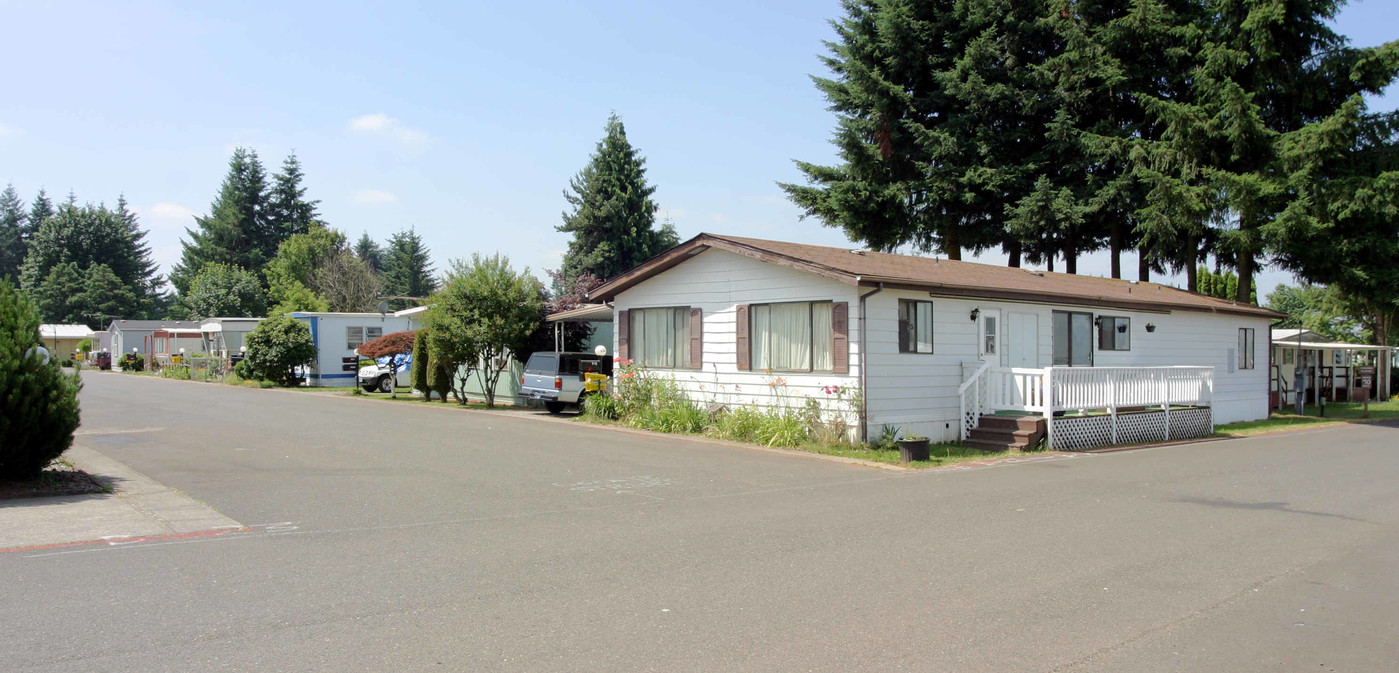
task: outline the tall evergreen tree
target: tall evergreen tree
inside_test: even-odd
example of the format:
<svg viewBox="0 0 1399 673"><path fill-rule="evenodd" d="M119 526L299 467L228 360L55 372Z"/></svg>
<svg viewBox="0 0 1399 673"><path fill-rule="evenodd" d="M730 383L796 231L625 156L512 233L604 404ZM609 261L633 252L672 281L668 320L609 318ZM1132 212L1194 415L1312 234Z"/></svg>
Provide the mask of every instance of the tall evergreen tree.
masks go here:
<svg viewBox="0 0 1399 673"><path fill-rule="evenodd" d="M24 206L12 184L0 193L0 281L7 280L14 284L18 281L19 273L25 254L25 243L24 236L26 217Z"/></svg>
<svg viewBox="0 0 1399 673"><path fill-rule="evenodd" d="M273 184L267 197L267 212L264 225L271 240L270 246L264 244L263 251L269 259L283 240L293 235L306 233L318 219L317 206L320 200L307 200L305 196L306 190L302 183L304 174L297 156L293 152L284 160L281 170L273 176Z"/></svg>
<svg viewBox="0 0 1399 673"><path fill-rule="evenodd" d="M47 219L30 241L29 250L21 271L22 285L29 290L34 290L46 281L54 267L64 263L73 263L80 276L86 275L96 265L105 265L131 293L143 301L151 299L150 290L157 281L155 268L143 239L144 232L130 226L133 222L102 206L79 206L64 205L56 214ZM145 316L145 308L134 307L132 317Z"/></svg>
<svg viewBox="0 0 1399 673"><path fill-rule="evenodd" d="M431 264L430 252L414 229L410 228L396 233L390 238L383 260L383 289L386 294L395 296L425 298L436 290L438 286L434 268ZM392 304L399 308L411 305L407 300L392 300Z"/></svg>
<svg viewBox="0 0 1399 673"><path fill-rule="evenodd" d="M1207 212L1218 230L1219 254L1239 272L1236 300L1246 303L1259 262L1266 254L1266 230L1300 199L1290 182L1281 152L1291 137L1336 115L1349 98L1361 93L1378 93L1394 79L1399 60L1395 45L1364 49L1351 48L1330 26L1342 0L1213 0L1208 4L1211 20L1202 27L1205 38L1197 56L1199 65L1191 71L1193 100L1152 106L1158 121L1169 130L1162 138L1173 158L1171 198L1184 199Z"/></svg>
<svg viewBox="0 0 1399 673"><path fill-rule="evenodd" d="M598 144L588 163L570 182L570 190L563 194L573 209L563 214L563 224L555 228L560 232L572 234L562 267L565 276L571 278L587 272L602 278L611 278L677 244L678 238L672 226L655 227L656 204L651 198L656 188L646 183L644 159L628 140L622 121L614 114L608 119L604 137Z"/></svg>
<svg viewBox="0 0 1399 673"><path fill-rule="evenodd" d="M47 196L45 190L41 188L32 203L29 213L26 218L23 236L26 242L37 233L44 221L56 213L51 201Z"/></svg>
<svg viewBox="0 0 1399 673"><path fill-rule="evenodd" d="M1377 343L1388 344L1399 332L1395 324L1399 317L1399 185L1399 113L1368 113L1358 95L1346 103L1333 117L1289 135L1280 145L1280 159L1287 189L1298 195L1264 232L1279 264L1311 281L1325 283L1340 302L1369 325ZM1399 42L1386 45L1399 58Z"/></svg>
<svg viewBox="0 0 1399 673"><path fill-rule="evenodd" d="M185 293L204 265L217 262L259 272L274 253L281 239L268 243L266 178L265 172L255 151L237 147L230 159L228 172L222 184L219 195L211 204L208 215L196 216L196 229L186 229L190 239L182 242L183 249L182 260L171 270L170 281L181 294Z"/></svg>
<svg viewBox="0 0 1399 673"><path fill-rule="evenodd" d="M358 259L368 264L376 272L384 272L384 250L377 242L372 239L366 231L356 243L354 247L354 253Z"/></svg>

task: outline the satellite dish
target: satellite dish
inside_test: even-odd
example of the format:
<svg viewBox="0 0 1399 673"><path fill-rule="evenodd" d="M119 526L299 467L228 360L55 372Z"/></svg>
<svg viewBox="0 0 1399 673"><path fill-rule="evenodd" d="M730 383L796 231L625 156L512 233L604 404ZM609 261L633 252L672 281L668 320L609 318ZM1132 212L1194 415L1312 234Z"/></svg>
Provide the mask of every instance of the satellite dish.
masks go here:
<svg viewBox="0 0 1399 673"><path fill-rule="evenodd" d="M389 309L389 303L386 301L380 301L377 306L378 312L382 315L388 313Z"/></svg>
<svg viewBox="0 0 1399 673"><path fill-rule="evenodd" d="M606 356L607 352L607 346L600 344L595 347L594 352L598 357L602 357Z"/></svg>

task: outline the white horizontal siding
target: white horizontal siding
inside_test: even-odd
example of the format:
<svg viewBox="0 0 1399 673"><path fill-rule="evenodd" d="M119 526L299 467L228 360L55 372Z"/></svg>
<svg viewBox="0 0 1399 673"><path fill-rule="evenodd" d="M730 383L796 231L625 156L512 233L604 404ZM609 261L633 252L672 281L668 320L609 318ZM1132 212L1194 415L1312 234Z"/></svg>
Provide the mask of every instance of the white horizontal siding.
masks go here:
<svg viewBox="0 0 1399 673"><path fill-rule="evenodd" d="M617 311L654 307L688 307L701 309L703 325L703 370L653 370L653 374L674 379L691 398L706 404L798 407L808 398L819 400L825 408L834 410L835 400L821 390L828 385L851 386L858 384L858 354L857 295L853 286L712 248L619 294L614 300ZM823 373L771 373L737 370L735 308L741 304L788 302L793 301L822 301L849 302L850 375ZM614 330L613 353L619 350ZM779 377L785 385L774 386Z"/></svg>
<svg viewBox="0 0 1399 673"><path fill-rule="evenodd" d="M1094 363L1100 366L1215 366L1215 423L1262 418L1267 416L1267 359L1269 319L1191 312L1151 313L1042 304L935 297L920 291L884 290L868 299L868 376L866 396L871 437L887 424L906 434L923 434L939 441L956 439L959 404L957 390L967 371L981 363L978 323L970 319L971 309L1000 310L1000 365L1007 365L1010 351L1008 313L1035 314L1037 322L1036 367L1051 366L1053 351L1052 311L1067 310L1131 318L1131 351L1098 351L1094 332ZM661 370L657 374L674 378L692 398L713 404L800 405L807 396L829 403L823 385L856 385L861 365L859 295L853 286L712 248L617 295L617 310L673 306L699 307L703 312L703 371ZM849 301L850 375L814 374L769 374L736 370L735 307L741 304L815 300ZM897 310L899 298L934 302L934 352L930 354L898 353ZM1236 348L1239 327L1255 328L1256 369L1228 371L1229 351ZM778 375L787 383L779 389L768 384ZM1146 333L1146 323L1157 325L1155 333Z"/></svg>

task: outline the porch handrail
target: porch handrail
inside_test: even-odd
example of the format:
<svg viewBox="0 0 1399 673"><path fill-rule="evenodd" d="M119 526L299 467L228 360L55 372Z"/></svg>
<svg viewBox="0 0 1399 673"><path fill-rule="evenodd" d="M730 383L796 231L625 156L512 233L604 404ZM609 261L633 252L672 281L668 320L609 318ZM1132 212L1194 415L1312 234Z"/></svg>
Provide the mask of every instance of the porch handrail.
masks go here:
<svg viewBox="0 0 1399 673"><path fill-rule="evenodd" d="M960 409L959 420L959 441L966 441L971 430L979 426L981 415L991 410L989 403L990 386L983 380L992 369L992 363L988 361L982 363L971 375L968 379L959 386L958 393Z"/></svg>

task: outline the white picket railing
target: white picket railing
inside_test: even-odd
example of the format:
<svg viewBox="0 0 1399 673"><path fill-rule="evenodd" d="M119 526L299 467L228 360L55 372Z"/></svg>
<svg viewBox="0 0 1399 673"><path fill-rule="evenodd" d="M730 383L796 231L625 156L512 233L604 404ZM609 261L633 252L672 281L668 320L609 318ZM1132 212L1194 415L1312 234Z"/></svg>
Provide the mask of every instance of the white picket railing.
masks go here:
<svg viewBox="0 0 1399 673"><path fill-rule="evenodd" d="M1213 382L1213 367L1100 367L1082 368L1054 367L1047 371L1052 383L1052 403L1050 411L1102 409L1112 410L1130 407L1147 407L1173 405L1186 406L1210 406L1212 402Z"/></svg>
<svg viewBox="0 0 1399 673"><path fill-rule="evenodd" d="M1211 407L1213 399L1213 367L1053 367L1042 369L992 367L985 362L959 387L961 431L961 439L965 440L972 429L978 427L981 415L1009 409L1041 414L1051 419L1056 412L1071 411L1105 410L1115 417L1119 409L1136 408L1162 408L1168 415L1170 406Z"/></svg>

